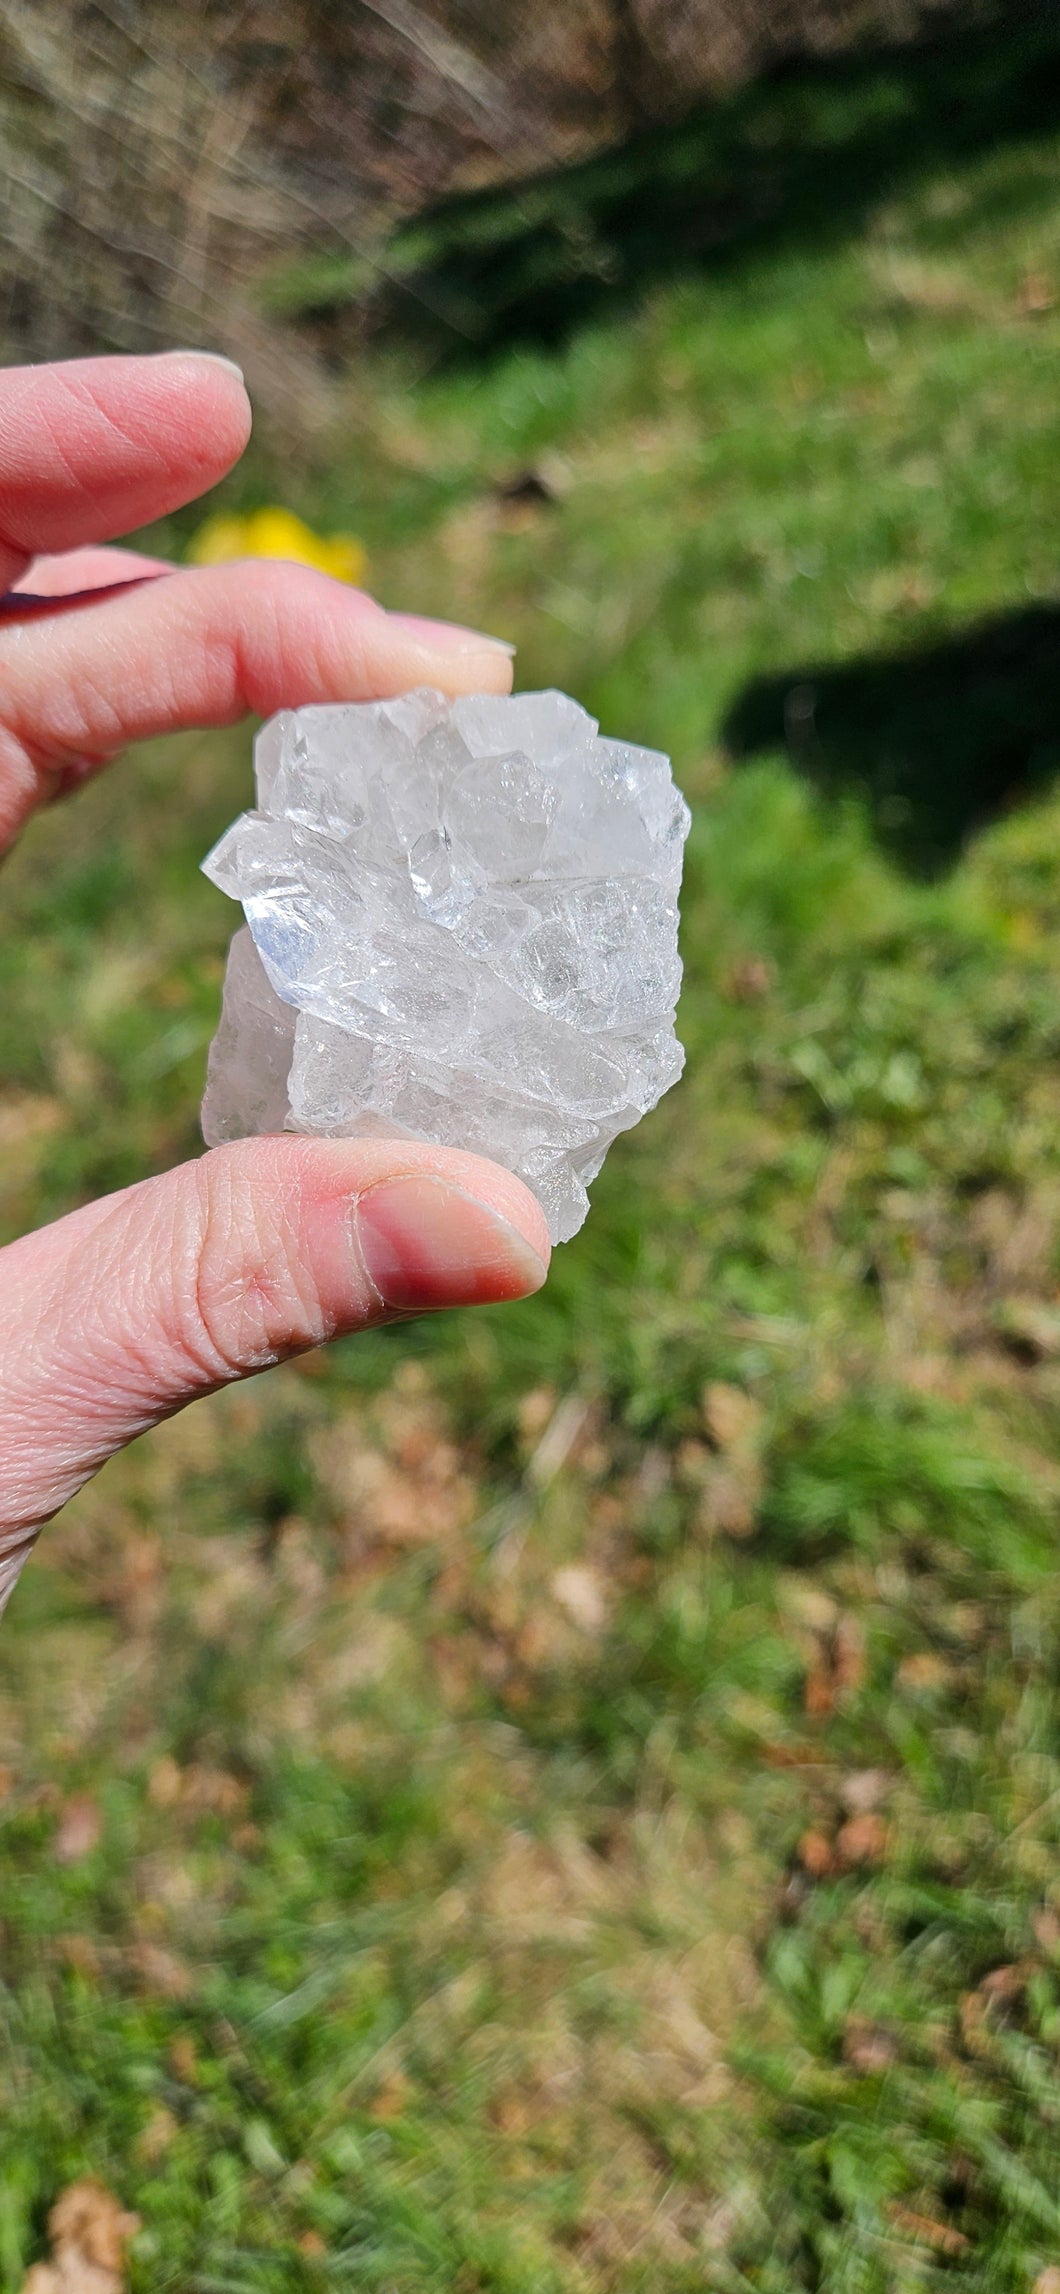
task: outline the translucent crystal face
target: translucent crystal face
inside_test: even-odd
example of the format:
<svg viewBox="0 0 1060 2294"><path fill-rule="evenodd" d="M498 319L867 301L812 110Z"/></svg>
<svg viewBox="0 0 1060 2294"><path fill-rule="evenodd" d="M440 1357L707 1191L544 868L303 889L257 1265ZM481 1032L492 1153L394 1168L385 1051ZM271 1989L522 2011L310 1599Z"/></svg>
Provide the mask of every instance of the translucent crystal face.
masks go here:
<svg viewBox="0 0 1060 2294"><path fill-rule="evenodd" d="M585 1190L617 1132L632 1126L678 1077L684 1060L672 1024L680 980L677 899L689 816L663 755L605 738L578 704L558 692L454 700L424 690L382 703L309 707L275 717L257 737L255 756L258 807L234 822L203 864L208 877L242 904L247 922L230 946L221 1023L211 1049L202 1123L207 1143L281 1129L340 1136L403 1135L478 1151L519 1173L543 1203L554 1241L576 1233L589 1207Z"/></svg>

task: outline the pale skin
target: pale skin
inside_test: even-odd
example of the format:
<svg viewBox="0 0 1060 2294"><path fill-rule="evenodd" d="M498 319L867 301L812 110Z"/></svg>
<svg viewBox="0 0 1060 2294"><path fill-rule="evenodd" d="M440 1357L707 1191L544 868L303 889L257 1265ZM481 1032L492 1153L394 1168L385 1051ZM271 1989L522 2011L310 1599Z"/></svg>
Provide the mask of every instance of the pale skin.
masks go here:
<svg viewBox="0 0 1060 2294"><path fill-rule="evenodd" d="M41 1528L111 1454L191 1400L331 1338L406 1314L527 1296L546 1278L548 1234L539 1205L513 1175L473 1155L403 1142L328 1141L282 1136L230 1145L80 1209L0 1251L0 1608ZM509 690L509 652L475 631L385 612L367 596L298 566L260 561L191 571L102 545L200 495L240 457L250 430L250 407L237 370L203 354L176 352L153 358L101 359L0 372L0 850L21 832L35 809L113 762L130 742L181 729L218 726L302 703L384 697L427 683L450 693Z"/></svg>

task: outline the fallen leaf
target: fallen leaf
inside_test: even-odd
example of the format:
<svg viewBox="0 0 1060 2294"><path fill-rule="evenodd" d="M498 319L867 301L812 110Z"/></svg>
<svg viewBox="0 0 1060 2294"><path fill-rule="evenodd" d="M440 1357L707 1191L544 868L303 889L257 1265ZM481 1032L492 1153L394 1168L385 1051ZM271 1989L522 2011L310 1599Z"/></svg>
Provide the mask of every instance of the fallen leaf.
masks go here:
<svg viewBox="0 0 1060 2294"><path fill-rule="evenodd" d="M1016 306L1021 316L1034 317L1047 315L1055 308L1056 297L1050 282L1043 272L1031 272L1024 277L1017 292Z"/></svg>
<svg viewBox="0 0 1060 2294"><path fill-rule="evenodd" d="M854 1696L863 1684L866 1671L865 1636L860 1620L848 1613L839 1614L829 1632L815 1637L808 1665L804 1694L804 1707L809 1718L825 1718L840 1704Z"/></svg>
<svg viewBox="0 0 1060 2294"><path fill-rule="evenodd" d="M525 2135L533 2122L533 2113L526 2096L517 2089L510 2089L495 2096L490 2105L488 2114L492 2123L504 2135L517 2138Z"/></svg>
<svg viewBox="0 0 1060 2294"><path fill-rule="evenodd" d="M52 2253L49 2261L33 2265L24 2282L22 2294L122 2294L126 2283L124 2265L126 2244L140 2227L140 2217L125 2210L112 2192L94 2178L85 2178L68 2187L54 2203L47 2221Z"/></svg>
<svg viewBox="0 0 1060 2294"><path fill-rule="evenodd" d="M886 1798L891 1788L891 1777L884 1768L875 1767L849 1773L840 1783L839 1794L841 1803L850 1814L865 1814L876 1810Z"/></svg>
<svg viewBox="0 0 1060 2294"><path fill-rule="evenodd" d="M761 1472L757 1459L749 1458L741 1462L741 1471L717 1461L705 1478L696 1520L697 1533L707 1538L717 1534L738 1538L751 1536L757 1524L757 1507L761 1489Z"/></svg>
<svg viewBox="0 0 1060 2294"><path fill-rule="evenodd" d="M951 1667L944 1658L934 1652L924 1651L909 1654L901 1660L897 1668L897 1681L902 1688L929 1692L941 1689L948 1685L953 1676Z"/></svg>
<svg viewBox="0 0 1060 2294"><path fill-rule="evenodd" d="M851 1613L844 1613L838 1618L833 1635L833 1666L837 1699L842 1701L854 1695L864 1683L866 1672L865 1634L860 1620Z"/></svg>
<svg viewBox="0 0 1060 2294"><path fill-rule="evenodd" d="M776 969L768 959L752 956L737 960L730 968L723 984L723 993L732 1001L749 1004L760 1001L770 992L776 981Z"/></svg>
<svg viewBox="0 0 1060 2294"><path fill-rule="evenodd" d="M1029 1970L1024 1964L1012 1963L998 1966L980 1979L979 1990L991 2004L1010 2005L1022 1995Z"/></svg>
<svg viewBox="0 0 1060 2294"><path fill-rule="evenodd" d="M958 2018L962 2042L967 2050L974 2053L989 2052L986 2030L988 2003L983 1994L977 1990L962 1995L958 2007Z"/></svg>
<svg viewBox="0 0 1060 2294"><path fill-rule="evenodd" d="M414 2092L412 2083L401 2069L397 2068L386 2077L376 2091L369 2108L369 2115L378 2122L385 2123L402 2116L407 2109Z"/></svg>
<svg viewBox="0 0 1060 2294"><path fill-rule="evenodd" d="M179 2123L174 2114L164 2106L158 2105L154 2110L136 2140L134 2148L138 2159L148 2165L156 2163L167 2151L179 2133Z"/></svg>
<svg viewBox="0 0 1060 2294"><path fill-rule="evenodd" d="M63 1863L78 1862L98 1845L102 1832L102 1817L96 1801L88 1794L72 1795L63 1806L53 1845L56 1858Z"/></svg>
<svg viewBox="0 0 1060 2294"><path fill-rule="evenodd" d="M1031 1923L1035 1937L1042 1951L1052 1957L1060 1951L1060 1920L1051 1907L1046 1906L1034 1915Z"/></svg>
<svg viewBox="0 0 1060 2294"><path fill-rule="evenodd" d="M825 1768L829 1765L829 1757L818 1744L796 1742L788 1744L764 1741L759 1747L760 1756L766 1766L778 1769Z"/></svg>
<svg viewBox="0 0 1060 2294"><path fill-rule="evenodd" d="M191 1972L184 1963L166 1949L148 1940L138 1940L126 1948L124 1955L125 1965L137 1980L139 1987L146 1996L180 2001L187 1998L193 1987Z"/></svg>
<svg viewBox="0 0 1060 2294"><path fill-rule="evenodd" d="M834 1675L827 1646L817 1641L814 1646L807 1668L803 1698L804 1709L808 1718L821 1719L826 1717L834 1710L835 1698Z"/></svg>
<svg viewBox="0 0 1060 2294"><path fill-rule="evenodd" d="M531 1390L522 1396L517 1407L517 1420L520 1437L524 1443L532 1447L543 1433L554 1413L558 1398L554 1387L542 1386Z"/></svg>
<svg viewBox="0 0 1060 2294"><path fill-rule="evenodd" d="M187 1806L193 1814L214 1813L228 1816L242 1810L250 1796L247 1783L226 1771L201 1764L192 1763L184 1770L181 1777L179 1797L182 1806Z"/></svg>
<svg viewBox="0 0 1060 2294"><path fill-rule="evenodd" d="M169 2060L174 2076L185 2085L196 2085L198 2078L198 2055L193 2034L185 2032L175 2034L169 2049Z"/></svg>
<svg viewBox="0 0 1060 2294"><path fill-rule="evenodd" d="M836 1836L836 1854L841 1864L850 1867L878 1864L884 1859L888 1842L888 1828L882 1816L874 1811L849 1817Z"/></svg>
<svg viewBox="0 0 1060 2294"><path fill-rule="evenodd" d="M93 1938L74 1933L57 1936L54 1947L56 1954L69 1969L91 1980L99 1978L102 1964L99 1949Z"/></svg>
<svg viewBox="0 0 1060 2294"><path fill-rule="evenodd" d="M156 1807L167 1808L176 1804L180 1796L182 1781L182 1772L175 1759L167 1754L158 1759L151 1768L148 1779L147 1792L150 1803Z"/></svg>
<svg viewBox="0 0 1060 2294"><path fill-rule="evenodd" d="M726 1453L757 1445L763 1418L762 1405L742 1388L723 1382L711 1382L705 1388L702 1400L703 1417L708 1435L717 1450Z"/></svg>
<svg viewBox="0 0 1060 2294"><path fill-rule="evenodd" d="M835 1868L835 1858L832 1844L824 1833L812 1828L803 1834L798 1843L797 1853L804 1870L815 1878L827 1876Z"/></svg>
<svg viewBox="0 0 1060 2294"><path fill-rule="evenodd" d="M852 2068L865 2075L882 2073L899 2058L899 2045L892 2033L865 2017L853 2015L848 2018L844 2029L842 2050L844 2059Z"/></svg>
<svg viewBox="0 0 1060 2294"><path fill-rule="evenodd" d="M933 2217L915 2211L893 2201L887 2209L894 2226L918 2243L926 2245L940 2253L955 2256L968 2252L970 2242L966 2235L951 2226L942 2223Z"/></svg>
<svg viewBox="0 0 1060 2294"><path fill-rule="evenodd" d="M555 1572L551 1581L551 1591L556 1601L579 1629L591 1635L601 1634L607 1624L609 1612L608 1588L601 1573L587 1564L573 1564L562 1567Z"/></svg>

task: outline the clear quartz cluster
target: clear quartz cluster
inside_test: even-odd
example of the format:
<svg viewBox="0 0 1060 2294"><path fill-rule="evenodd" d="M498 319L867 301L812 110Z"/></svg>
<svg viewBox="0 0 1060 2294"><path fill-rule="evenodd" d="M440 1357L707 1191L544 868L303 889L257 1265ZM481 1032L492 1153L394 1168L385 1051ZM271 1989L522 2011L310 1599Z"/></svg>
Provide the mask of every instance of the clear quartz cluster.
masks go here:
<svg viewBox="0 0 1060 2294"><path fill-rule="evenodd" d="M256 739L257 808L233 823L203 864L209 879L242 903L247 923L231 943L220 1026L211 1049L202 1125L208 1144L280 1129L333 1136L407 1136L480 1152L520 1174L543 1204L554 1241L574 1235L588 1211L586 1191L615 1135L636 1122L680 1075L684 1057L673 1028L680 975L677 901L689 815L662 754L600 737L595 720L559 691L455 700L428 690L373 704L311 706L273 718Z"/></svg>

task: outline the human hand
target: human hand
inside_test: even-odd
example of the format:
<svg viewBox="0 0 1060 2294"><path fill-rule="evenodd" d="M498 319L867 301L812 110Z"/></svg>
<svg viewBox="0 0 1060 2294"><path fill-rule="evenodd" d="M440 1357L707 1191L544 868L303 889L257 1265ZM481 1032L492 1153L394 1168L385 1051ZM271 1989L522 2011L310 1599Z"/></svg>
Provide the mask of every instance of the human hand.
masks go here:
<svg viewBox="0 0 1060 2294"><path fill-rule="evenodd" d="M242 1141L84 1207L0 1252L0 1609L40 1528L111 1453L192 1399L334 1336L402 1315L526 1296L544 1281L550 1249L541 1207L512 1174L469 1154L401 1141L336 1141L287 1136ZM244 449L251 420L238 370L202 354L176 352L152 358L104 358L0 373L0 624L0 849L11 841L37 805L71 790L134 740L311 702L382 697L428 683L450 694L510 689L507 650L471 631L385 612L366 596L300 566L258 561L190 571L98 544L187 502L219 479Z"/></svg>

